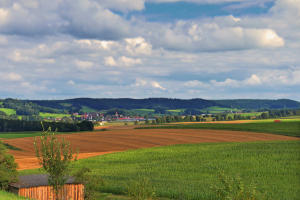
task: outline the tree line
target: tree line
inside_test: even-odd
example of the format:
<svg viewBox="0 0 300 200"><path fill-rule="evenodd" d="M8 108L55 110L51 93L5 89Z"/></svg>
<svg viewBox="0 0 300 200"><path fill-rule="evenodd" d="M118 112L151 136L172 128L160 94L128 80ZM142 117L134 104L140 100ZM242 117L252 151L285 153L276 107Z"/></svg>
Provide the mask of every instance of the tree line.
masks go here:
<svg viewBox="0 0 300 200"><path fill-rule="evenodd" d="M0 119L0 132L9 132L30 131L43 131L43 127L42 126L41 121L34 121L16 120ZM91 131L95 128L94 127L93 123L89 121L84 121L76 123L51 122L45 122L44 120L43 125L45 130L46 129L47 130L50 126L52 130L56 130L59 132L68 132L87 131Z"/></svg>
<svg viewBox="0 0 300 200"><path fill-rule="evenodd" d="M260 115L254 116L238 114L233 114L223 113L211 115L207 114L208 115L196 115L176 116L171 116L173 115L168 116L156 117L155 120L150 121L146 119L146 124L160 124L164 123L181 122L204 122L208 120L213 121L223 121L240 120L261 119L279 118L284 117L300 115L300 109L286 109L282 110L271 110L261 113Z"/></svg>

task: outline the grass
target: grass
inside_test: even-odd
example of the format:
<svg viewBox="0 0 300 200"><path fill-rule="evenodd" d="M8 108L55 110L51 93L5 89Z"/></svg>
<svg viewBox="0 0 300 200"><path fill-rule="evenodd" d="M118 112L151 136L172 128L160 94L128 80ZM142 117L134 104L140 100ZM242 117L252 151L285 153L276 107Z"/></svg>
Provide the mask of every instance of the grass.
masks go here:
<svg viewBox="0 0 300 200"><path fill-rule="evenodd" d="M19 138L32 137L41 136L42 134L42 132L40 131L35 132L29 131L27 132L0 132L0 139L12 139ZM78 133L80 132L56 132L56 134L67 134ZM85 131L81 132L79 133L85 133L83 132Z"/></svg>
<svg viewBox="0 0 300 200"><path fill-rule="evenodd" d="M101 189L102 192L117 194L125 194L127 185L131 181L138 181L139 177L145 177L150 180L155 189L155 193L161 197L166 197L172 199L184 199L195 200L201 199L208 200L217 199L216 194L209 186L219 185L218 176L218 171L222 170L227 175L233 177L238 176L242 179L246 186L252 183L256 185L258 191L265 194L268 199L277 200L294 200L299 199L300 189L300 141L279 141L275 142L228 143L209 143L178 145L135 150L124 152L111 154L80 160L76 163L75 168L86 166L94 170L96 174L102 176L106 184ZM21 171L21 174L28 174L40 172L37 170Z"/></svg>
<svg viewBox="0 0 300 200"><path fill-rule="evenodd" d="M8 108L0 108L0 111L4 112L5 113L7 114L5 115L15 115L16 114L16 110Z"/></svg>
<svg viewBox="0 0 300 200"><path fill-rule="evenodd" d="M300 121L290 121L286 120L288 121L283 121L279 123L274 123L273 121L269 122L248 123L234 124L230 124L208 123L204 123L184 124L170 125L158 126L140 127L136 129L153 129L157 128L161 129L215 129L224 130L245 131L255 132L270 133L291 136L300 137Z"/></svg>
<svg viewBox="0 0 300 200"><path fill-rule="evenodd" d="M213 107L210 107L206 108L200 110L203 112L207 112L211 114L215 114L222 113L228 111L234 111L238 112L242 110L240 110L235 108L230 108L215 106L211 106Z"/></svg>
<svg viewBox="0 0 300 200"><path fill-rule="evenodd" d="M185 111L185 109L175 109L171 110L166 110L169 112L180 113Z"/></svg>
<svg viewBox="0 0 300 200"><path fill-rule="evenodd" d="M50 113L40 112L39 115L44 118L58 118L69 117L72 115L68 114L56 113Z"/></svg>
<svg viewBox="0 0 300 200"><path fill-rule="evenodd" d="M12 193L7 192L0 190L0 199L3 200L24 200L27 198L20 197Z"/></svg>

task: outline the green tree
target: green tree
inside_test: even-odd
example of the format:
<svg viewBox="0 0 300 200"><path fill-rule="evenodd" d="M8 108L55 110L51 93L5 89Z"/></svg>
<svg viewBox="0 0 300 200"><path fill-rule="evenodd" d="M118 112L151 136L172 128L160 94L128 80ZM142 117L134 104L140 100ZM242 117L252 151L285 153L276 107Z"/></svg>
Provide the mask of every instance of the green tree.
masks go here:
<svg viewBox="0 0 300 200"><path fill-rule="evenodd" d="M9 183L11 183L17 181L18 171L17 173L16 167L17 169L17 164L15 163L14 158L12 155L8 154L6 148L0 140L0 190L4 190L8 188Z"/></svg>
<svg viewBox="0 0 300 200"><path fill-rule="evenodd" d="M48 174L49 175L48 182L50 186L52 186L57 200L59 199L59 194L63 186L66 182L68 178L70 165L73 160L77 160L77 154L75 157L69 142L66 142L63 138L60 142L55 135L55 132L52 132L50 127L48 131L44 131L42 136L40 136L40 142L37 142L36 137L34 143L36 153L39 163Z"/></svg>

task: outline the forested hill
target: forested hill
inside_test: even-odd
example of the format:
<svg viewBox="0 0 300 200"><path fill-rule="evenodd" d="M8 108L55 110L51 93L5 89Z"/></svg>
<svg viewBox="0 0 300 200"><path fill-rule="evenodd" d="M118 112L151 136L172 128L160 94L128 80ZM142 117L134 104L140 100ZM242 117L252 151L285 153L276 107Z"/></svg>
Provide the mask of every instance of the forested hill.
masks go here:
<svg viewBox="0 0 300 200"><path fill-rule="evenodd" d="M249 109L281 109L300 108L300 102L295 101L287 99L271 100L242 99L230 100L207 100L198 98L186 100L182 99L158 98L137 99L123 98L118 98L112 99L106 98L102 99L88 98L75 98L77 99L57 100L35 100L31 102L39 105L45 107L49 107L58 109L75 110L73 111L79 110L84 107L88 107L92 109L99 110L106 110L114 108L129 109L154 109L158 108L169 109L201 109L213 106L217 106L230 108Z"/></svg>
<svg viewBox="0 0 300 200"><path fill-rule="evenodd" d="M251 99L234 99L232 100L214 100L214 102L225 107L231 108L246 109L253 109L257 110L260 109L283 109L288 108L286 109L300 108L300 102L288 99L269 100Z"/></svg>
<svg viewBox="0 0 300 200"><path fill-rule="evenodd" d="M50 107L52 108L63 109L67 107L73 107L73 109L80 109L84 106L97 110L106 110L114 108L127 109L142 109L140 108L149 109L154 109L158 108L169 109L183 109L181 108L190 109L201 109L213 106L219 106L216 102L208 100L200 99L196 99L184 100L180 99L158 98L136 99L124 98L120 98L110 99L106 98L104 99L82 98L76 98L78 99L56 100L40 100L30 101L41 106Z"/></svg>
<svg viewBox="0 0 300 200"><path fill-rule="evenodd" d="M106 98L101 99L91 98L75 98L77 99L55 100L26 100L8 99L0 100L0 112L6 108L15 110L17 115L37 115L41 112L58 113L90 112L114 109L127 109L125 110L140 109L169 110L182 109L189 110L194 109L199 110L211 107L222 107L227 108L249 110L272 109L289 109L300 108L300 102L287 99L271 100L242 99L228 100L208 100L197 98L199 99L190 99L186 100L182 99L160 98L135 99L125 98L116 98L112 99Z"/></svg>

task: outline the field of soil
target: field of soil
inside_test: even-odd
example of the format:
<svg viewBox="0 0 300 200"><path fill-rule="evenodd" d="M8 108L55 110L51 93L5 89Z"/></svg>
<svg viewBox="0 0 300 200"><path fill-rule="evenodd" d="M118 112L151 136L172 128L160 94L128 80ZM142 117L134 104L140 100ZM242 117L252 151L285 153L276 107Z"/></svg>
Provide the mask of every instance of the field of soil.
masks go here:
<svg viewBox="0 0 300 200"><path fill-rule="evenodd" d="M72 144L73 148L79 150L79 159L110 153L124 151L132 149L144 148L167 145L192 143L213 142L237 142L260 141L283 140L299 140L299 138L286 136L260 133L236 131L214 130L188 129L122 129L114 128L114 129L103 131L86 132L62 135L56 136L59 138L63 137ZM9 139L3 141L22 150L23 151L10 150L10 153L14 155L15 159L19 166L19 169L27 169L38 168L39 166L35 157L35 153L33 143L35 138L29 137L25 138Z"/></svg>

